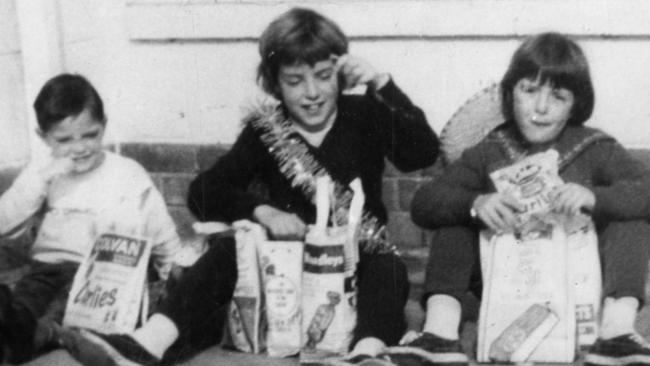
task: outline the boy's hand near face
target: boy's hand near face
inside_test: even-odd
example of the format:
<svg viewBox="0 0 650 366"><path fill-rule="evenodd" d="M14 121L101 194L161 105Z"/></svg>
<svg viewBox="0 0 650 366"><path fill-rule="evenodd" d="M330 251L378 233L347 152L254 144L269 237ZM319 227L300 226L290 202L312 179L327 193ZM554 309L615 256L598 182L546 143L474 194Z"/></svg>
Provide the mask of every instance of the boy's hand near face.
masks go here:
<svg viewBox="0 0 650 366"><path fill-rule="evenodd" d="M480 195L476 198L472 206L475 211L477 216L484 224L497 233L512 232L516 225L516 213L523 210L522 206L513 196L500 193L489 193L491 194Z"/></svg>
<svg viewBox="0 0 650 366"><path fill-rule="evenodd" d="M291 214L267 205L261 205L256 207L253 213L254 219L268 230L271 237L280 240L302 240L305 236L307 227L303 221L295 214Z"/></svg>
<svg viewBox="0 0 650 366"><path fill-rule="evenodd" d="M382 73L378 73L374 67L366 61L358 57L347 54L343 54L335 61L339 72L343 75L345 83L345 88L353 88L359 85L366 85L374 90L377 90L383 87L389 80L388 74Z"/></svg>
<svg viewBox="0 0 650 366"><path fill-rule="evenodd" d="M40 174L42 178L46 183L50 183L57 178L63 176L67 175L73 172L74 168L74 164L73 160L69 157L60 157L56 158L53 158L44 168L40 170Z"/></svg>
<svg viewBox="0 0 650 366"><path fill-rule="evenodd" d="M596 202L595 194L589 189L581 185L574 183L566 183L554 189L551 195L551 203L554 211L569 216L574 216L580 213L583 209L587 211L592 211Z"/></svg>

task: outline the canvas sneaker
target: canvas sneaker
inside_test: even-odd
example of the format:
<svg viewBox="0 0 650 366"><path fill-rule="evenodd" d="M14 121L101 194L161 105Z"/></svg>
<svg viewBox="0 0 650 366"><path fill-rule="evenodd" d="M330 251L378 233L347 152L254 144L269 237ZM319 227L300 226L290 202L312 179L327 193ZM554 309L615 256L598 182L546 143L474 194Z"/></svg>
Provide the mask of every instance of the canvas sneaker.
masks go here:
<svg viewBox="0 0 650 366"><path fill-rule="evenodd" d="M85 366L143 366L154 365L161 360L150 353L131 337L125 334L103 334L87 330L67 329L60 334L60 342L76 360Z"/></svg>
<svg viewBox="0 0 650 366"><path fill-rule="evenodd" d="M389 347L383 357L393 363L399 366L464 366L468 365L468 360L467 356L463 350L459 340L451 340L442 338L428 332L424 332L417 335L417 337L404 345Z"/></svg>
<svg viewBox="0 0 650 366"><path fill-rule="evenodd" d="M4 349L7 342L6 331L5 318L9 315L9 311L11 299L11 291L8 286L4 284L0 284L0 364L5 358Z"/></svg>
<svg viewBox="0 0 650 366"><path fill-rule="evenodd" d="M638 365L650 365L650 344L641 335L634 333L630 333L606 340L598 339L594 345L590 347L585 357L585 366L609 366Z"/></svg>

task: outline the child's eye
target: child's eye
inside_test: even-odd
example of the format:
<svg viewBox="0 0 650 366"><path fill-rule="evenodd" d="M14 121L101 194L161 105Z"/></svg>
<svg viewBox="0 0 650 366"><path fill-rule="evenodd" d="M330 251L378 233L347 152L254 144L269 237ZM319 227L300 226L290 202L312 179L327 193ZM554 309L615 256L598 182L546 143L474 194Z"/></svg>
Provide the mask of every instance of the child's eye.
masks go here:
<svg viewBox="0 0 650 366"><path fill-rule="evenodd" d="M521 86L521 90L526 93L532 93L536 91L538 89L536 85L528 83L522 83Z"/></svg>
<svg viewBox="0 0 650 366"><path fill-rule="evenodd" d="M318 78L325 81L330 79L333 73L333 70L326 70L318 73L317 76Z"/></svg>
<svg viewBox="0 0 650 366"><path fill-rule="evenodd" d="M63 144L68 143L72 141L72 138L70 137L62 137L60 138L55 138L55 141L60 144Z"/></svg>
<svg viewBox="0 0 650 366"><path fill-rule="evenodd" d="M86 139L92 139L96 138L99 134L99 132L95 131L96 132L92 132L84 134L82 137Z"/></svg>
<svg viewBox="0 0 650 366"><path fill-rule="evenodd" d="M285 83L291 86L295 86L299 84L301 82L301 78L299 77L285 77L284 79Z"/></svg>
<svg viewBox="0 0 650 366"><path fill-rule="evenodd" d="M564 89L554 89L552 93L553 97L558 100L563 102L568 100L569 98L570 93L568 90Z"/></svg>

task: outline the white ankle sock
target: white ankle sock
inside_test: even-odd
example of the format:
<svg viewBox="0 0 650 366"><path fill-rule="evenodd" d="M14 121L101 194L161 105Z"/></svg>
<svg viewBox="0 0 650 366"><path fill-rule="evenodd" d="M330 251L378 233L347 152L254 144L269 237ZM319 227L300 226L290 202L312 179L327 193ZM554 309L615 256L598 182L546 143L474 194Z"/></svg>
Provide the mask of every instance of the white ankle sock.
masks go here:
<svg viewBox="0 0 650 366"><path fill-rule="evenodd" d="M423 331L431 333L446 339L455 340L459 340L459 332L458 330L460 323L462 308L460 302L452 296L440 294L437 294L430 297L427 301L427 306L426 317Z"/></svg>
<svg viewBox="0 0 650 366"><path fill-rule="evenodd" d="M638 299L631 297L624 297L616 299L608 297L604 300L601 326L600 331L600 338L605 339L610 339L625 334L633 333L639 303Z"/></svg>
<svg viewBox="0 0 650 366"><path fill-rule="evenodd" d="M160 359L168 348L175 342L179 335L178 329L171 319L161 314L155 313L157 314L152 315L142 327L135 330L132 337L148 351L153 355Z"/></svg>
<svg viewBox="0 0 650 366"><path fill-rule="evenodd" d="M367 337L359 340L355 345L353 349L350 353L351 357L362 354L367 355L374 357L380 353L386 348L386 344L381 340L377 338L373 337Z"/></svg>

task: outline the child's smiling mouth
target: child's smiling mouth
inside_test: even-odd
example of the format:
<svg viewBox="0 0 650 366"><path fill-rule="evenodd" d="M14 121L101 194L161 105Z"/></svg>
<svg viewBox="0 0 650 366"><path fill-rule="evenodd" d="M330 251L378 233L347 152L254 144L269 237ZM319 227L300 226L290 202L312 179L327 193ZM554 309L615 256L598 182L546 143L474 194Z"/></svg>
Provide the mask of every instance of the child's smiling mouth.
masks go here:
<svg viewBox="0 0 650 366"><path fill-rule="evenodd" d="M324 103L325 102L317 102L319 103L315 103L307 104L303 105L303 109L307 111L309 113L318 113L320 110Z"/></svg>
<svg viewBox="0 0 650 366"><path fill-rule="evenodd" d="M78 156L72 157L73 162L82 164L87 162L93 158L94 154L87 154L89 155Z"/></svg>

